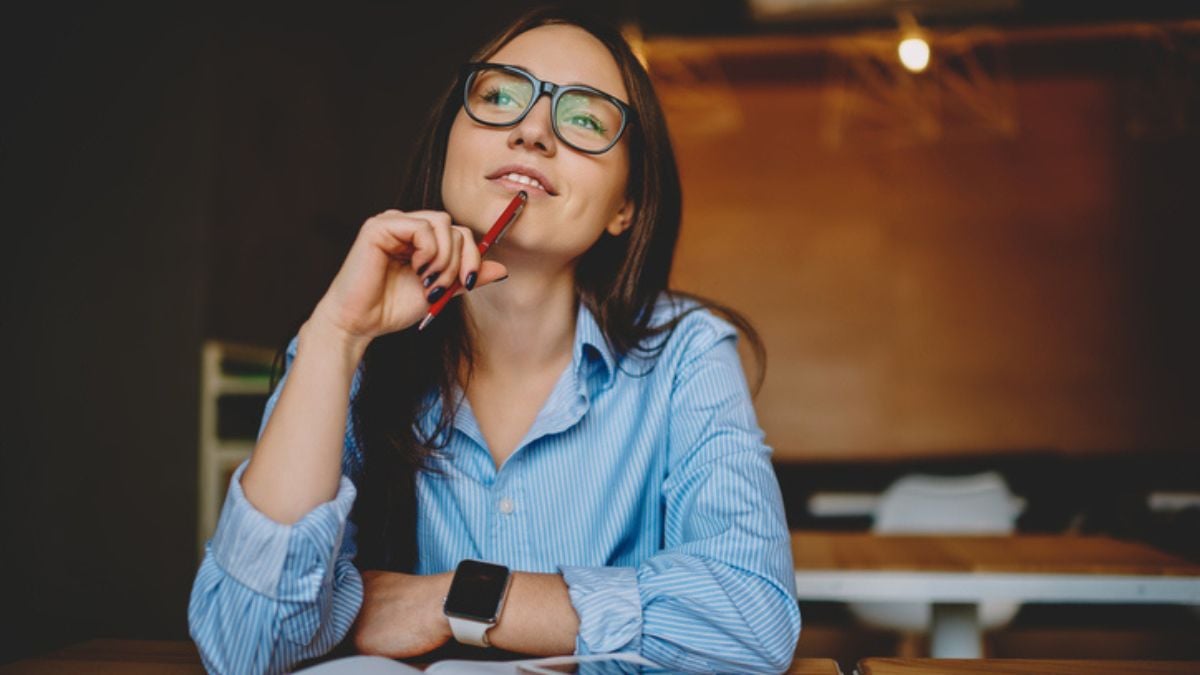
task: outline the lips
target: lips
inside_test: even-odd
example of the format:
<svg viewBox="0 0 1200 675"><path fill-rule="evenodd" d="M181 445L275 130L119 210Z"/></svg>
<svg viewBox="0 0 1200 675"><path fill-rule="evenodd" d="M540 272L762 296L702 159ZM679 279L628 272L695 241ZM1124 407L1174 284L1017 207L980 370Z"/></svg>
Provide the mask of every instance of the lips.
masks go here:
<svg viewBox="0 0 1200 675"><path fill-rule="evenodd" d="M541 191L549 195L553 196L558 194L552 182L541 172L531 167L513 164L504 166L492 172L485 177L489 180L501 180L516 185Z"/></svg>

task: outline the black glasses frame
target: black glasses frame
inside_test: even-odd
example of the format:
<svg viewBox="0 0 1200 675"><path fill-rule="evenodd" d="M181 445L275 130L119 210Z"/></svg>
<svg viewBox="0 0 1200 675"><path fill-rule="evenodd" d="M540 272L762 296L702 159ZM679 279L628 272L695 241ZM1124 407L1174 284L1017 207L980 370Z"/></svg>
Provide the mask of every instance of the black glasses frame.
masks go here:
<svg viewBox="0 0 1200 675"><path fill-rule="evenodd" d="M629 105L614 96L598 89L584 85L561 85L540 79L521 68L512 65L482 62L470 62L463 66L461 76L463 83L462 95L465 112L476 122L491 127L509 127L517 125L526 117L543 95L549 95L551 99L551 115L552 127L556 137L566 145L581 153L597 155L605 153L618 143L624 132L632 121L634 111ZM620 125L611 142L603 148L594 150L581 148L565 138L559 128L557 114L558 104L563 94L579 91L598 96L613 103L621 113ZM534 94L524 109L513 121L505 123L490 122L475 115L469 104L470 89L476 75L482 70L499 70L523 77L533 85Z"/></svg>

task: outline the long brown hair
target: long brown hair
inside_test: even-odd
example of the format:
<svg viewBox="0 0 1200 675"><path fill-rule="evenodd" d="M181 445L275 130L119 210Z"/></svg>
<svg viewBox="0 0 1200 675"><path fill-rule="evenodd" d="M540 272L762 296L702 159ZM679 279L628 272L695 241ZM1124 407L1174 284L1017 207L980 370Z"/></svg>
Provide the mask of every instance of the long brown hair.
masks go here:
<svg viewBox="0 0 1200 675"><path fill-rule="evenodd" d="M561 24L578 26L600 40L609 50L622 73L635 118L628 129L629 159L628 197L636 207L631 226L620 236L603 235L581 258L576 269L577 298L593 313L613 351L623 357L637 353L642 363L652 363L683 316L702 307L714 310L743 330L754 350L759 369L756 386L761 383L766 361L762 343L752 326L740 314L707 299L667 289L681 218L681 187L665 119L648 75L620 33L607 23L557 9L538 9L521 16L474 54L472 61L485 61L516 36L539 26ZM472 351L461 302L449 305L424 333L411 329L375 338L365 354L363 379L352 404L353 421L364 464L352 517L358 528L358 568L412 571L416 564L416 473L424 469L429 453L446 445L457 410L456 387L460 373L471 373ZM450 127L462 103L460 82L456 82L438 99L415 153L396 208L403 210L442 209L441 184ZM691 302L669 322L653 324L653 307L663 298ZM420 424L440 408L435 424Z"/></svg>

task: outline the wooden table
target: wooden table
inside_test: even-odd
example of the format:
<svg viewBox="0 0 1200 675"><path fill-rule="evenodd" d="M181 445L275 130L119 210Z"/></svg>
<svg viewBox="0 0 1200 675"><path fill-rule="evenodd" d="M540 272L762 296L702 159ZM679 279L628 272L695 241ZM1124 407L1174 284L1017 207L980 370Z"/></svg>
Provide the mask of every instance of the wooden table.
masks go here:
<svg viewBox="0 0 1200 675"><path fill-rule="evenodd" d="M201 663L197 649L191 641L97 640L92 640L45 655L0 666L0 674L63 675L75 675L81 673L92 675L204 675L205 671Z"/></svg>
<svg viewBox="0 0 1200 675"><path fill-rule="evenodd" d="M1039 675L1176 675L1200 673L1200 662L1076 660L996 659L923 659L901 658L868 658L859 662L857 669L859 675L963 675L977 674L998 675L1027 675L1035 673Z"/></svg>
<svg viewBox="0 0 1200 675"><path fill-rule="evenodd" d="M196 647L189 641L96 640L92 640L46 655L0 666L0 675L76 675L80 673L92 675L205 675ZM830 659L805 658L795 659L787 675L841 675L837 663Z"/></svg>
<svg viewBox="0 0 1200 675"><path fill-rule="evenodd" d="M796 531L791 534L798 596L801 601L932 602L931 654L943 658L978 658L983 653L978 615L978 603L988 600L1050 603L1175 604L1200 605L1200 566L1142 544L1105 537L1054 535L982 536L908 536Z"/></svg>
<svg viewBox="0 0 1200 675"><path fill-rule="evenodd" d="M796 658L785 675L842 675L841 671L836 661L831 659L811 658Z"/></svg>

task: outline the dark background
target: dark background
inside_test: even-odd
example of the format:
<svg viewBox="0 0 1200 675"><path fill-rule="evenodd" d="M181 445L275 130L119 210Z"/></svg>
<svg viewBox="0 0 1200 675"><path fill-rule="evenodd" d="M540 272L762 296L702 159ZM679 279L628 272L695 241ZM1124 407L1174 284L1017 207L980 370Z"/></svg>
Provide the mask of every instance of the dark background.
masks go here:
<svg viewBox="0 0 1200 675"><path fill-rule="evenodd" d="M208 337L271 345L287 339L319 298L363 219L392 205L414 136L434 97L472 50L528 2L431 3L423 9L396 2L238 7L194 3L111 7L79 4L4 12L3 252L4 428L0 491L3 598L0 602L0 662L89 637L186 638L186 602L195 570L196 458L200 345Z"/></svg>
<svg viewBox="0 0 1200 675"><path fill-rule="evenodd" d="M208 337L273 345L287 339L319 298L363 218L391 206L417 129L435 95L472 49L529 2L470 1L413 7L397 1L242 7L195 3L107 7L80 4L1 10L3 221L3 411L0 456L0 577L6 586L0 604L0 662L90 637L186 638L186 603L195 568L196 451L200 345ZM737 31L746 13L739 3L626 2L603 8L612 17L637 16L648 33ZM1048 22L1079 20L1084 3L1036 3L1012 21ZM1128 3L1124 11L1177 17L1186 3ZM792 27L796 30L835 30L879 18L839 18Z"/></svg>

